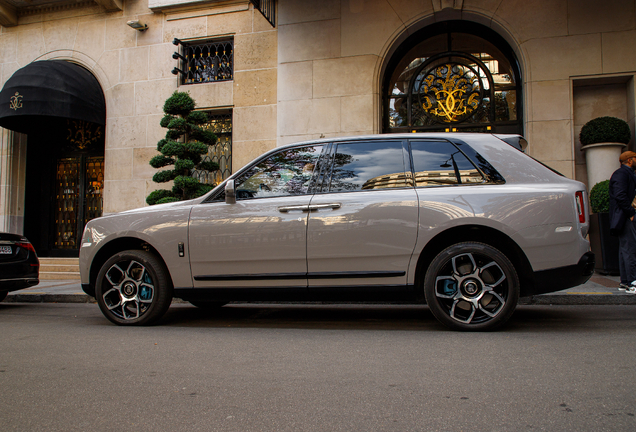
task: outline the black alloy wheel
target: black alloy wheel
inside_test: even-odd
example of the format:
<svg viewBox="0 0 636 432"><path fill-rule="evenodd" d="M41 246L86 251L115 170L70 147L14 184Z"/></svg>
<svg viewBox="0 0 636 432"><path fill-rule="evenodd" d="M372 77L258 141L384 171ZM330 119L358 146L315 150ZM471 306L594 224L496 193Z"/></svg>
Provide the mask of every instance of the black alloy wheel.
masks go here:
<svg viewBox="0 0 636 432"><path fill-rule="evenodd" d="M468 331L486 331L494 329L507 321L515 310L519 296L520 286L517 272L508 258L496 248L486 244L474 242L465 242L450 246L437 255L427 270L424 282L424 292L427 303L432 313L441 323L453 329Z"/></svg>
<svg viewBox="0 0 636 432"><path fill-rule="evenodd" d="M169 307L172 300L173 292L172 283L167 270L162 262L154 255L148 252L139 250L130 250L115 254L102 267L98 275L95 293L98 304L103 314L112 322L119 325L149 325L154 323L162 317Z"/></svg>

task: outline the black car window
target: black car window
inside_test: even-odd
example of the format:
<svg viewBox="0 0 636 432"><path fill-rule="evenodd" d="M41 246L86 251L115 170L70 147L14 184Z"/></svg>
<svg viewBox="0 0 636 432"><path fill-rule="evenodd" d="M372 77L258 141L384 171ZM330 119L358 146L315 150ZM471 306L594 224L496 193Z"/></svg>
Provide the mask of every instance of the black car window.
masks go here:
<svg viewBox="0 0 636 432"><path fill-rule="evenodd" d="M236 195L238 199L244 199L306 194L319 157L322 150L323 145L317 145L284 150L277 153L249 168L235 180Z"/></svg>
<svg viewBox="0 0 636 432"><path fill-rule="evenodd" d="M411 141L411 149L416 187L447 185L484 183L484 179L481 173L459 149L450 142L440 141Z"/></svg>
<svg viewBox="0 0 636 432"><path fill-rule="evenodd" d="M403 147L401 141L376 141L372 142L339 143L334 154L329 191L334 192L407 187L409 183L405 174Z"/></svg>

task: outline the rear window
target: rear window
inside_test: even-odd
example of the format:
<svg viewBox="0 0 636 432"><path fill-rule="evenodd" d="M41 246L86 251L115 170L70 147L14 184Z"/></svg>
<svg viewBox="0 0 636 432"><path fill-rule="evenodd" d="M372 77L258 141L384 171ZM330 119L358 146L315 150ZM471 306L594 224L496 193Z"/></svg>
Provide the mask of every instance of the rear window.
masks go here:
<svg viewBox="0 0 636 432"><path fill-rule="evenodd" d="M375 141L371 142L359 142L338 144L333 157L329 191L333 192L352 191L407 187L408 185L405 169L403 147L400 141Z"/></svg>
<svg viewBox="0 0 636 432"><path fill-rule="evenodd" d="M411 147L416 187L464 184L479 184L484 182L484 178L480 172L460 150L450 142L440 141L411 141Z"/></svg>

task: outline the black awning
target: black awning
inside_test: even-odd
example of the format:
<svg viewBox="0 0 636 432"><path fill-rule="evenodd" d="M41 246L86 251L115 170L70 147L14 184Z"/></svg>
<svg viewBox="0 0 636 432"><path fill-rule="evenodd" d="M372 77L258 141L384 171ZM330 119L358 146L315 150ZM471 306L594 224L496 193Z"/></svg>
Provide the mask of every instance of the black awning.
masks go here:
<svg viewBox="0 0 636 432"><path fill-rule="evenodd" d="M105 103L103 93L99 82L89 71L78 65L62 60L35 61L16 71L5 84L0 94L0 126L17 132L28 133L53 121L66 119L83 120L105 126Z"/></svg>

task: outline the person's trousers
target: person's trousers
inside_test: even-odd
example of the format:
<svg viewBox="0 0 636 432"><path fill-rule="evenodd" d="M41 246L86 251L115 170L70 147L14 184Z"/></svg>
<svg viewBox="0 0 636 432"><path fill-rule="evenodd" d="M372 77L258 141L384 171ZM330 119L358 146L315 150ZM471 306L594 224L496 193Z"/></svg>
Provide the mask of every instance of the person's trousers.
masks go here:
<svg viewBox="0 0 636 432"><path fill-rule="evenodd" d="M621 283L628 284L636 280L636 221L631 221L628 219L619 235L619 266Z"/></svg>

